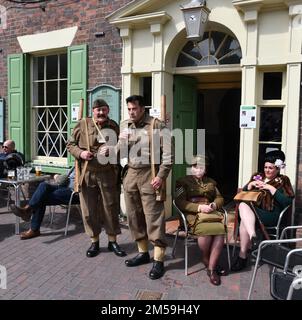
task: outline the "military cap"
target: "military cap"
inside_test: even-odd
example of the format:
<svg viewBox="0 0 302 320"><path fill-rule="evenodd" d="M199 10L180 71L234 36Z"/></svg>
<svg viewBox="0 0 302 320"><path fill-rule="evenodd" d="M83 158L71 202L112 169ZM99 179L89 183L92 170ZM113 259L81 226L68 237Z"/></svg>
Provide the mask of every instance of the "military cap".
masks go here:
<svg viewBox="0 0 302 320"><path fill-rule="evenodd" d="M191 164L192 166L195 165L208 166L209 164L208 157L204 156L206 155L197 154L199 155L194 155L191 160Z"/></svg>
<svg viewBox="0 0 302 320"><path fill-rule="evenodd" d="M107 102L105 100L101 99L98 99L94 101L93 104L92 109L96 108L96 107L98 108L103 106L107 106L109 109L109 106Z"/></svg>

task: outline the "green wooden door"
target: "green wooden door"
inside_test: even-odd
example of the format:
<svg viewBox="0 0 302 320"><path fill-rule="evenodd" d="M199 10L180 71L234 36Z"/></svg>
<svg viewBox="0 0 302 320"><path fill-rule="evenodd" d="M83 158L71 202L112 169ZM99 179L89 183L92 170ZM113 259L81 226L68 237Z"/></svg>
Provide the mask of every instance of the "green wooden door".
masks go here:
<svg viewBox="0 0 302 320"><path fill-rule="evenodd" d="M185 129L193 129L193 152L196 153L196 136L197 114L197 89L196 80L193 78L182 76L174 76L174 98L173 121L173 129L180 128L183 132L183 137L185 137ZM179 178L186 175L187 164L185 162L182 164L176 164L173 166L172 185L173 189L171 194L174 194L175 186L175 181ZM177 147L177 139L176 144L175 152L183 152L183 158L185 161L185 148L189 148L186 144L184 138L183 145L183 150Z"/></svg>
<svg viewBox="0 0 302 320"><path fill-rule="evenodd" d="M68 132L70 136L74 127L78 121L73 118L73 114L72 109L78 107L80 99L84 98L84 103L83 118L87 115L87 59L87 45L80 45L68 48L68 119L70 119L68 123ZM68 161L69 165L72 165L75 159L68 153Z"/></svg>

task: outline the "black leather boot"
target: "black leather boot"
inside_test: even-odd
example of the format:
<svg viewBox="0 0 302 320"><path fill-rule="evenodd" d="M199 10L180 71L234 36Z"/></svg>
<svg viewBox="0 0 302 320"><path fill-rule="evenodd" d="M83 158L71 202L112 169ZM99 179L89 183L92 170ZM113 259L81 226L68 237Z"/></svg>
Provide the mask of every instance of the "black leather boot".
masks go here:
<svg viewBox="0 0 302 320"><path fill-rule="evenodd" d="M234 263L233 263L231 267L231 271L236 271L234 272L240 271L246 268L248 260L248 258L246 258L244 259L239 256L238 256Z"/></svg>
<svg viewBox="0 0 302 320"><path fill-rule="evenodd" d="M127 255L125 251L121 249L119 245L118 245L116 241L109 241L108 244L108 250L114 252L116 256L123 257Z"/></svg>
<svg viewBox="0 0 302 320"><path fill-rule="evenodd" d="M126 266L131 267L137 266L151 262L150 261L150 256L148 252L143 252L141 253L140 253L133 258L125 261Z"/></svg>
<svg viewBox="0 0 302 320"><path fill-rule="evenodd" d="M150 279L154 280L157 279L161 278L164 274L164 263L161 261L154 261L153 264L153 266L149 274Z"/></svg>
<svg viewBox="0 0 302 320"><path fill-rule="evenodd" d="M93 242L87 251L86 254L87 257L96 257L94 256L98 255L99 251L99 241L95 242Z"/></svg>

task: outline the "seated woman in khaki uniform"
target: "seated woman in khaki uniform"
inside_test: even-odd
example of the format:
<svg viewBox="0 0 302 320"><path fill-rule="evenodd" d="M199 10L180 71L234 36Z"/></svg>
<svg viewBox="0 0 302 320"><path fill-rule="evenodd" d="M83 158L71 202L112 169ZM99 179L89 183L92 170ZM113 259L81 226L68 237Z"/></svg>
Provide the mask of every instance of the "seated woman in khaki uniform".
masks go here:
<svg viewBox="0 0 302 320"><path fill-rule="evenodd" d="M216 186L216 182L212 179L206 176L207 159L203 156L198 155L193 158L192 162L191 175L186 176L177 180L176 185L176 196L175 200L176 204L184 213L193 234L198 237L198 245L202 253L203 258L202 260L207 269L207 274L212 284L217 285L221 284L220 276L227 273L217 265L224 243L224 237L226 232L222 214L217 211L223 206L224 200Z"/></svg>

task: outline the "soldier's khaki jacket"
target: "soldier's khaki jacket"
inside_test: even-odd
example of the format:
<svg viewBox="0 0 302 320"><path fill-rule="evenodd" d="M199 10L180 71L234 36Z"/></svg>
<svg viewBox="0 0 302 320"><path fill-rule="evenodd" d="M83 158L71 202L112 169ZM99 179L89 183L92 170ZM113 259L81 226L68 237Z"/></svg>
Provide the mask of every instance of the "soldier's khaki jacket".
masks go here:
<svg viewBox="0 0 302 320"><path fill-rule="evenodd" d="M89 168L102 166L98 162L96 156L99 149L103 142L100 143L99 133L92 120L92 118L84 118L79 121L75 127L72 134L67 143L67 149L76 159L80 159L80 155L82 151L88 150L87 139L85 125L85 121L87 121L88 134L88 138L90 150L95 156L92 160L89 161ZM112 146L116 145L119 133L119 128L118 124L114 121L108 118L108 120L99 128L102 133L104 137L108 136L108 129L115 133L116 136L114 140L109 139L106 143L106 145Z"/></svg>
<svg viewBox="0 0 302 320"><path fill-rule="evenodd" d="M199 203L194 203L192 198L196 197L200 197L204 198L203 203L210 203L214 202L218 210L223 206L224 200L222 196L217 188L216 182L212 179L208 177L203 177L200 182L193 175L189 175L184 177L177 180L176 183L175 201L177 205L184 213L197 214L198 210Z"/></svg>
<svg viewBox="0 0 302 320"><path fill-rule="evenodd" d="M137 124L128 119L121 122L121 131L126 128L131 129L127 147L128 149L128 166L135 169L151 167L151 127L153 118L146 113L141 120ZM154 149L157 176L163 179L166 179L172 167L174 159L174 143L170 133L166 127L164 122L157 119L155 119L154 127L159 135L159 140L154 139L160 143L154 145ZM122 140L119 140L119 149L124 148ZM136 147L139 145L138 152L136 150L131 148Z"/></svg>

